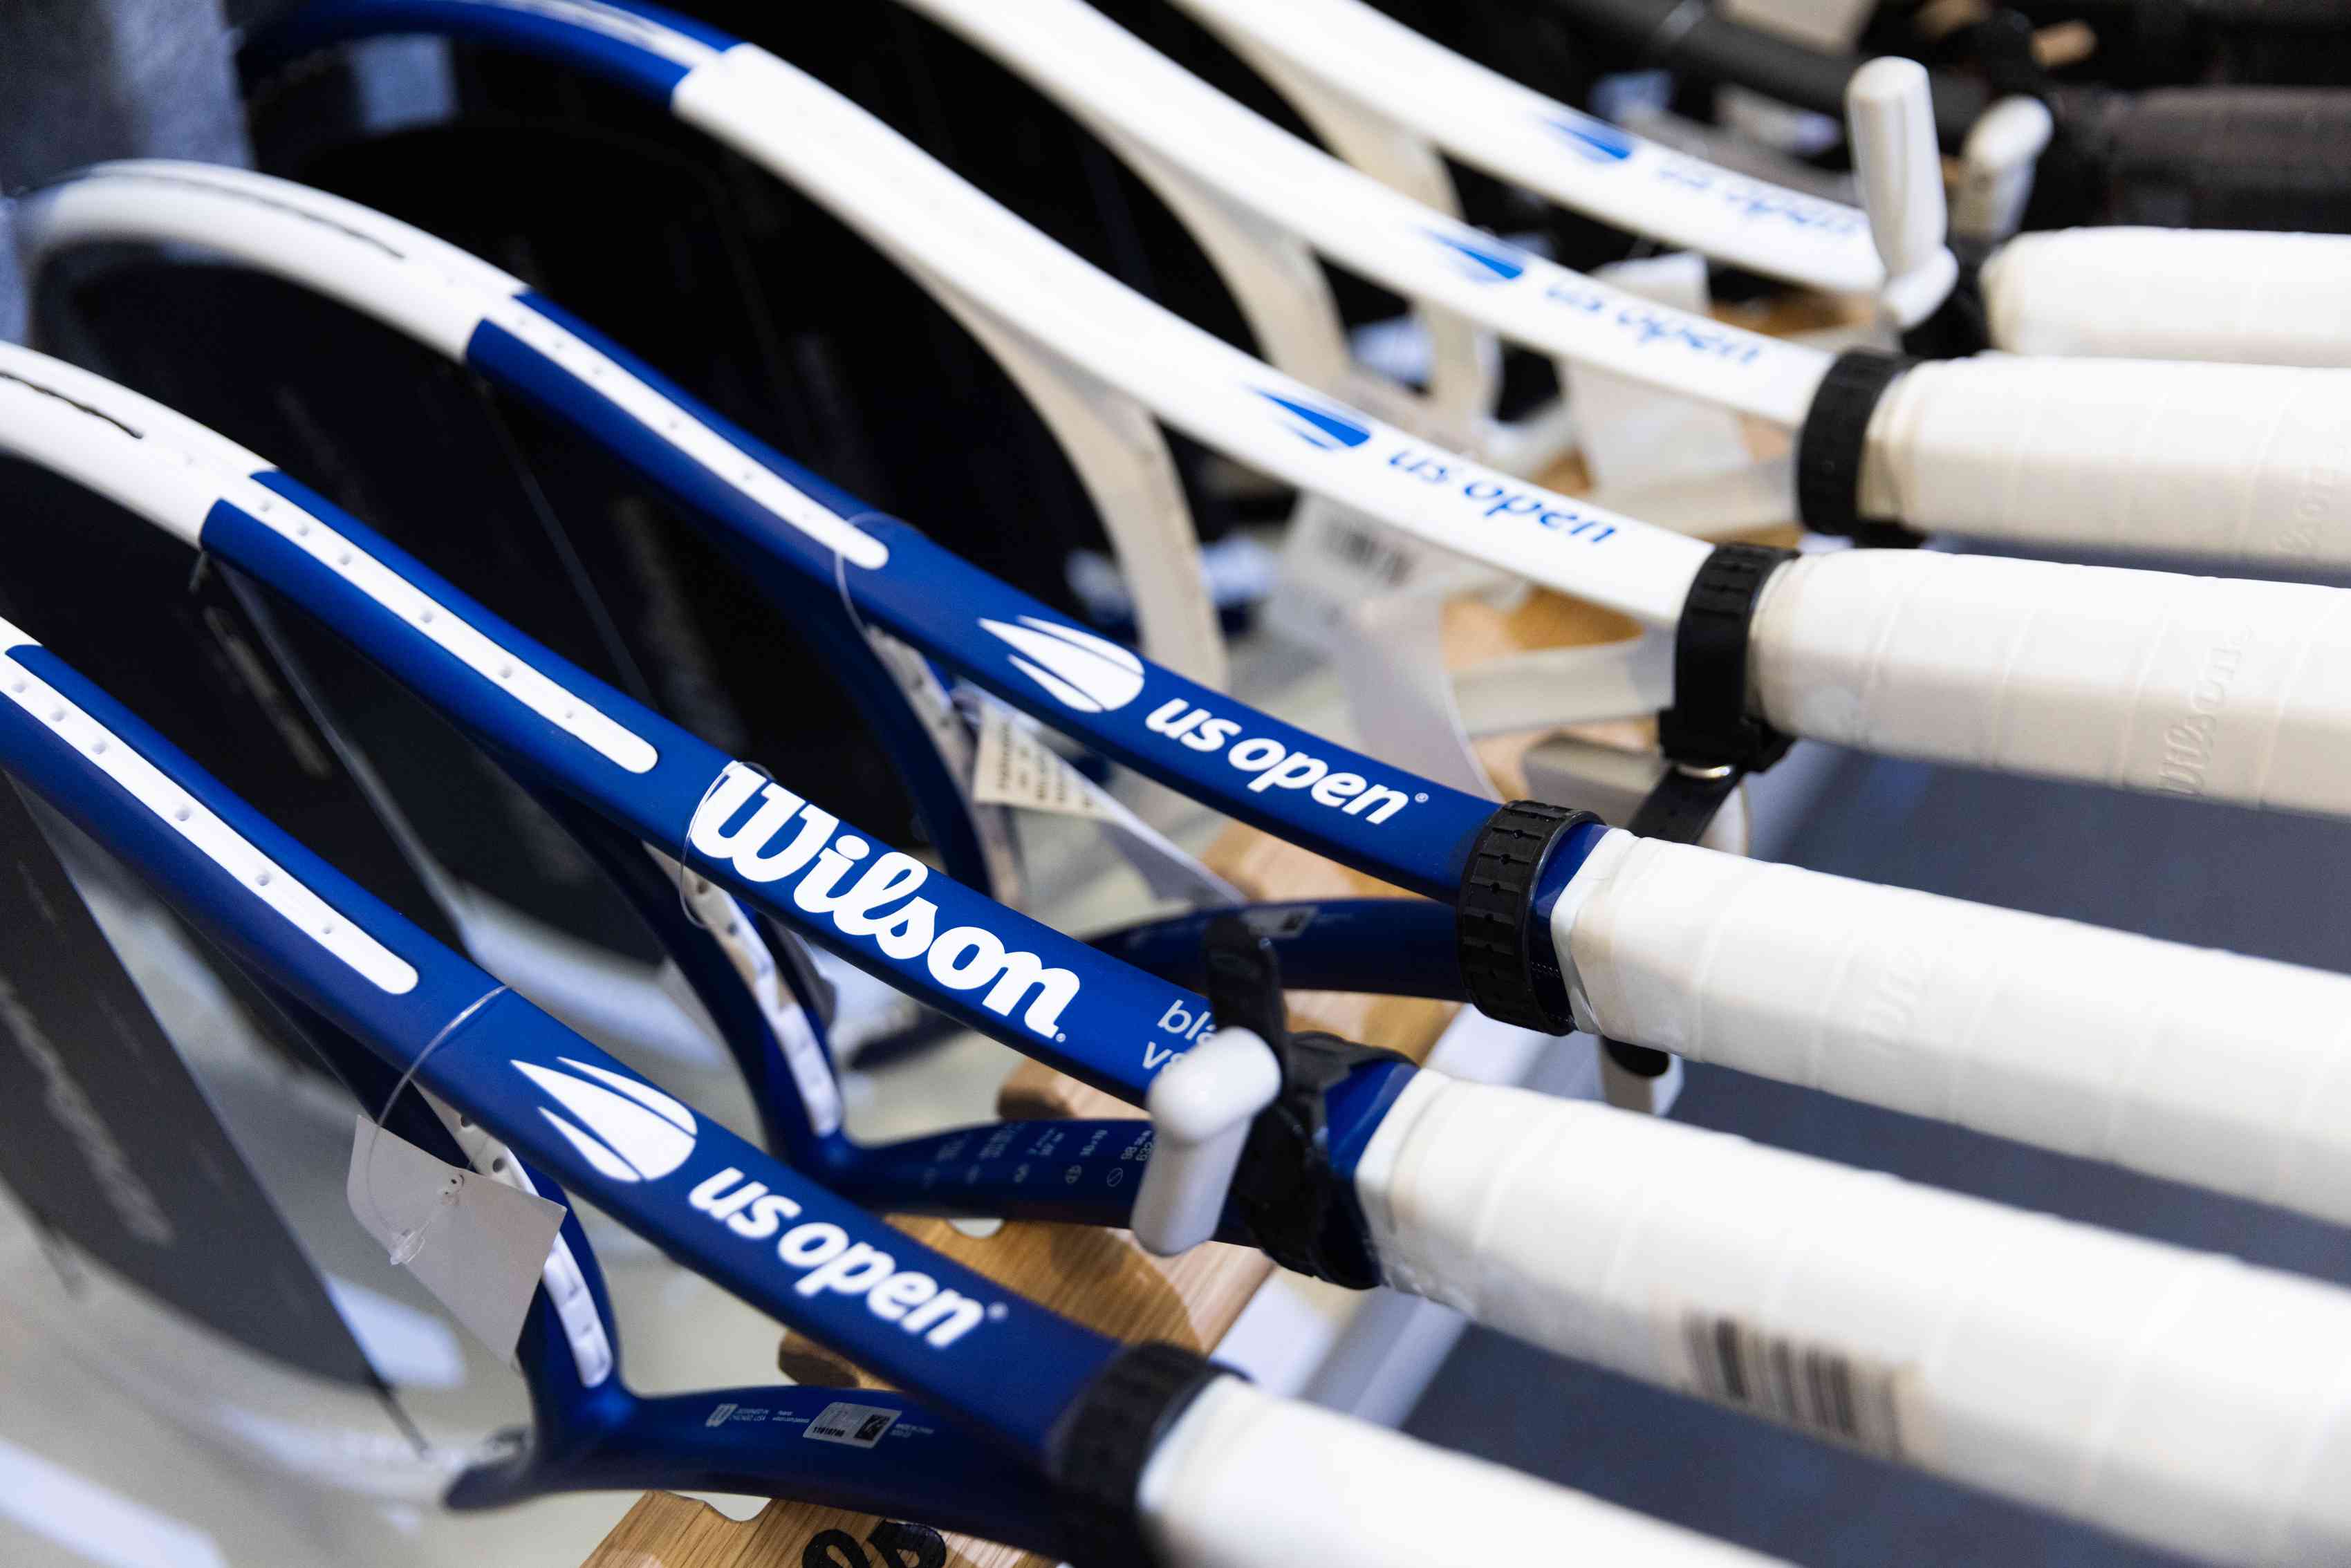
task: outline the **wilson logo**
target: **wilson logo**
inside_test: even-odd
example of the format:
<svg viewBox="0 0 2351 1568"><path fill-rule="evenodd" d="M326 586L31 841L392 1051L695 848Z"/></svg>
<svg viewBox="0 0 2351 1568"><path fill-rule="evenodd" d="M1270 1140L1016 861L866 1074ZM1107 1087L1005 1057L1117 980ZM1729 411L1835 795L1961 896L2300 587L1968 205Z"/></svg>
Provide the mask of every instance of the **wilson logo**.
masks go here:
<svg viewBox="0 0 2351 1568"><path fill-rule="evenodd" d="M1144 668L1137 655L1115 643L1035 617L1022 616L1018 625L982 618L979 626L1017 651L1010 663L1063 706L1085 714L1115 711L1135 699L1144 683Z"/></svg>
<svg viewBox="0 0 2351 1568"><path fill-rule="evenodd" d="M987 1318L1005 1316L1002 1305L987 1305L945 1288L927 1273L899 1270L892 1255L863 1242L854 1242L841 1226L820 1220L784 1226L800 1217L802 1205L730 1166L699 1184L689 1196L692 1207L746 1240L761 1241L775 1236L778 1260L802 1276L790 1286L795 1294L809 1299L830 1295L861 1298L872 1314L935 1348L946 1349Z"/></svg>
<svg viewBox="0 0 2351 1568"><path fill-rule="evenodd" d="M569 1058L559 1059L570 1073L517 1060L511 1064L570 1113L570 1119L543 1106L540 1113L594 1169L611 1180L625 1183L656 1180L675 1171L694 1151L696 1123L688 1109L674 1099L635 1080Z"/></svg>
<svg viewBox="0 0 2351 1568"><path fill-rule="evenodd" d="M1630 159L1637 144L1628 136L1604 122L1579 115L1549 117L1543 122L1565 140L1572 147L1589 161L1600 163L1622 162Z"/></svg>
<svg viewBox="0 0 2351 1568"><path fill-rule="evenodd" d="M1284 426L1305 442L1324 450L1339 450L1361 446L1370 439L1373 431L1346 411L1320 406L1292 396L1259 389L1252 389L1289 415Z"/></svg>
<svg viewBox="0 0 2351 1568"><path fill-rule="evenodd" d="M1220 717L1180 696L1159 706L1145 718L1147 728L1202 754L1222 752L1228 766L1251 776L1247 789L1260 794L1274 790L1305 790L1315 802L1376 824L1388 821L1415 798L1390 787L1374 784L1358 773L1332 770L1327 762L1269 737L1240 738L1240 722Z"/></svg>
<svg viewBox="0 0 2351 1568"><path fill-rule="evenodd" d="M1461 274L1479 283L1511 282L1526 273L1525 257L1495 241L1474 242L1431 229L1427 232Z"/></svg>
<svg viewBox="0 0 2351 1568"><path fill-rule="evenodd" d="M1060 1015L1080 990L1080 978L1067 968L1047 967L1033 952L1008 948L994 933L975 925L938 930L938 905L914 894L930 877L930 868L899 851L882 853L848 880L872 846L856 834L836 833L840 821L737 762L729 762L689 825L688 844L712 861L728 865L743 881L758 885L797 878L789 894L794 908L830 920L837 929L899 962L923 961L932 979L950 992L980 992L978 1006L1007 1019L1025 1001L1021 1024L1045 1039L1056 1038Z"/></svg>

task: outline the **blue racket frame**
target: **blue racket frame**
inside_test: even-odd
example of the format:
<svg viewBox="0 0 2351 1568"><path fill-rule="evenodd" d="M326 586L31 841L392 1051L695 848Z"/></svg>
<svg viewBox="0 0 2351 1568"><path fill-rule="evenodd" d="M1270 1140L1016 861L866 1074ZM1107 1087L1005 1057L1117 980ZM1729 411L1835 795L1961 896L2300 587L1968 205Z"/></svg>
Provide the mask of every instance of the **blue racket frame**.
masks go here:
<svg viewBox="0 0 2351 1568"><path fill-rule="evenodd" d="M1322 740L1105 643L756 441L590 325L528 291L513 300L602 358L592 379L494 320L483 319L465 343L465 362L493 384L532 402L622 457L715 536L783 614L831 611L848 664L872 663L854 623L865 622L1092 748L1271 832L1447 904L1393 898L1289 904L1249 912L1251 925L1273 941L1294 987L1462 998L1450 901L1491 804ZM583 747L557 744L516 768L627 889L712 1010L756 1095L770 1144L862 1200L887 1208L1123 1223L1147 1141L1139 1123L1046 1124L1001 1124L869 1150L812 1125L768 1030L720 955L712 952L632 841L676 844L683 789L671 787L661 803ZM449 660L371 647L366 629L386 619L286 538L225 505L207 526L204 545L282 590L437 703L466 681ZM1087 1033L1088 1047L1002 1030L967 1008L947 1011L1130 1101L1206 1027L1207 1006L1198 996L1144 993L1118 998L1127 1023ZM729 472L754 465L877 547L853 559L683 447L645 411L665 409L725 442ZM1099 944L1140 969L1197 985L1207 914L1117 932ZM517 634L354 523L337 521L347 536L513 650L527 646ZM531 644L530 659L640 734L679 733ZM1550 862L1540 909L1557 897L1599 833L1584 829ZM509 760L529 757L478 703L462 718L495 753ZM839 949L839 933L772 902L767 911ZM315 511L326 504L278 474L261 481ZM904 965L888 977L930 1000L941 990ZM619 841L599 845L599 817L622 824ZM904 712L894 688L866 706ZM1040 1167L1059 1177L1059 1191L1040 1191ZM653 397L615 396L632 380ZM565 810L566 789L595 808ZM406 10L368 3L369 17ZM211 184L214 195L261 199Z"/></svg>
<svg viewBox="0 0 2351 1568"><path fill-rule="evenodd" d="M476 1120L515 1152L534 1188L578 1192L694 1271L914 1395L768 1385L646 1398L622 1383L610 1301L576 1215L567 1214L561 1232L613 1353L598 1372L573 1355L562 1306L541 1286L517 1346L529 1383L535 1427L528 1443L463 1474L448 1498L454 1507L490 1506L554 1490L657 1487L751 1492L925 1521L1052 1552L1067 1542L1045 1464L1053 1427L1121 1347L925 1248L653 1086L408 922L277 828L47 648L28 642L0 649L0 764L143 877L180 913L287 1001L334 1071L397 1134L455 1165L464 1159L452 1135L413 1095L393 1096L402 1075ZM367 974L264 898L261 885L287 876L406 967L405 980ZM580 1108L544 1084L608 1084L675 1129L650 1157L590 1115L591 1134L565 1124ZM870 1446L809 1438L808 1422L841 1399L893 1415ZM168 779L168 799L137 794L98 760L120 746ZM216 823L267 860L267 875L241 876L196 837ZM59 733L87 718L99 727L95 744ZM758 1201L728 1204L753 1186Z"/></svg>

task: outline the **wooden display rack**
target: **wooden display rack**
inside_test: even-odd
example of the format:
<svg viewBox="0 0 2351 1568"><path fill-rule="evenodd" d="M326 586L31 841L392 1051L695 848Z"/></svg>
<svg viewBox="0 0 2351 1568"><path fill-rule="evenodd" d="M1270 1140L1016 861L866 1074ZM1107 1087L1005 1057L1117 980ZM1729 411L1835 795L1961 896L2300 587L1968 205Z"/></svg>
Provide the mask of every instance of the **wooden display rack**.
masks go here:
<svg viewBox="0 0 2351 1568"><path fill-rule="evenodd" d="M1273 1268L1260 1252L1220 1243L1207 1243L1175 1260L1153 1258L1127 1232L1033 1222L1009 1222L993 1235L977 1239L938 1219L896 1217L892 1223L916 1239L1081 1323L1124 1341L1161 1340L1211 1352ZM582 1568L1050 1568L1050 1560L1015 1548L834 1510L775 1501L748 1521L735 1521L705 1504L670 1493L650 1492L639 1499ZM1401 891L1249 829L1235 826L1221 836L1207 859L1255 899L1402 895ZM1294 1023L1422 1057L1452 1018L1454 1003L1294 991L1290 998ZM1033 1062L1015 1070L999 1096L999 1113L1008 1117L1134 1116L1136 1109ZM798 1380L840 1385L866 1380L846 1364L789 1338L780 1359Z"/></svg>

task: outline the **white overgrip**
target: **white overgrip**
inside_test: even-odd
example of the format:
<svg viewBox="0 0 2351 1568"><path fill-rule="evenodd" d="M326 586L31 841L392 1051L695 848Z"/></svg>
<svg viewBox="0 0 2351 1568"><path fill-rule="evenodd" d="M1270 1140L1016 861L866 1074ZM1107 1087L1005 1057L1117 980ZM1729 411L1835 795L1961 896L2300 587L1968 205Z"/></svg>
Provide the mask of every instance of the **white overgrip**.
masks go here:
<svg viewBox="0 0 2351 1568"><path fill-rule="evenodd" d="M1589 1103L1448 1081L1423 1071L1392 1111L1359 1170L1357 1185L1388 1280L1541 1345L1718 1399L2175 1551L2235 1563L2340 1562L2351 1549L2351 1294L2304 1280L1946 1193Z"/></svg>
<svg viewBox="0 0 2351 1568"><path fill-rule="evenodd" d="M2116 226L2071 229L2018 236L2001 246L1981 269L1981 286L1993 343L2003 350L2030 354L2137 357L2293 365L2351 366L2351 236Z"/></svg>
<svg viewBox="0 0 2351 1568"><path fill-rule="evenodd" d="M1162 1562L1181 1568L1292 1568L1304 1563L1346 1564L1346 1568L1484 1568L1521 1562L1614 1568L1731 1568L1772 1561L1492 1464L1451 1453L1333 1412L1275 1397L1229 1376L1209 1385L1178 1417L1144 1469L1138 1498L1146 1532Z"/></svg>
<svg viewBox="0 0 2351 1568"><path fill-rule="evenodd" d="M1864 514L1997 538L2207 556L2294 567L2351 564L2351 465L2342 434L2351 423L2351 370L2110 359L2055 360L1986 355L1915 366L1891 384L1870 418L1860 498Z"/></svg>
<svg viewBox="0 0 2351 1568"><path fill-rule="evenodd" d="M1751 708L1783 732L1880 752L2270 808L2351 815L2351 594L2338 589L1918 551L1860 550L1805 557L1782 567L1767 586L1751 631Z"/></svg>
<svg viewBox="0 0 2351 1568"><path fill-rule="evenodd" d="M1575 977L1581 1022L1604 1035L2351 1224L2351 977L1620 834L1608 839L1577 878L1585 884L1553 934Z"/></svg>

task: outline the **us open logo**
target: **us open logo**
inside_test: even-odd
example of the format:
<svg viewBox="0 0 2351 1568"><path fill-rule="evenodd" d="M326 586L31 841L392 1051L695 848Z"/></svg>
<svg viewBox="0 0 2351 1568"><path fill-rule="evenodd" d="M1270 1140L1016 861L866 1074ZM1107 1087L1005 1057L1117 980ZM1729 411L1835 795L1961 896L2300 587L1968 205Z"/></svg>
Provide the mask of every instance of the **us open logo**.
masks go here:
<svg viewBox="0 0 2351 1568"><path fill-rule="evenodd" d="M983 618L979 626L1017 651L1010 663L1063 706L1084 714L1115 711L1135 699L1144 685L1144 666L1134 653L1113 643L1037 617L1022 615L1018 625Z"/></svg>
<svg viewBox="0 0 2351 1568"><path fill-rule="evenodd" d="M1256 392L1289 415L1283 422L1286 428L1303 441L1322 450L1335 451L1359 447L1370 440L1373 431L1349 410L1311 402L1294 394L1276 392L1259 388Z"/></svg>
<svg viewBox="0 0 2351 1568"><path fill-rule="evenodd" d="M1636 146L1631 138L1604 122L1579 115L1546 117L1545 123L1568 141L1569 144L1588 160L1597 163L1621 162L1629 160Z"/></svg>
<svg viewBox="0 0 2351 1568"><path fill-rule="evenodd" d="M1480 236L1473 240L1433 229L1426 231L1428 237L1437 243L1456 270L1474 282L1488 284L1513 281L1524 275L1527 266L1525 256L1500 243Z"/></svg>
<svg viewBox="0 0 2351 1568"><path fill-rule="evenodd" d="M559 1058L569 1073L517 1060L511 1064L570 1113L570 1119L543 1106L539 1113L594 1169L610 1180L625 1183L656 1180L675 1171L693 1152L697 1124L685 1105L642 1082L571 1058Z"/></svg>

